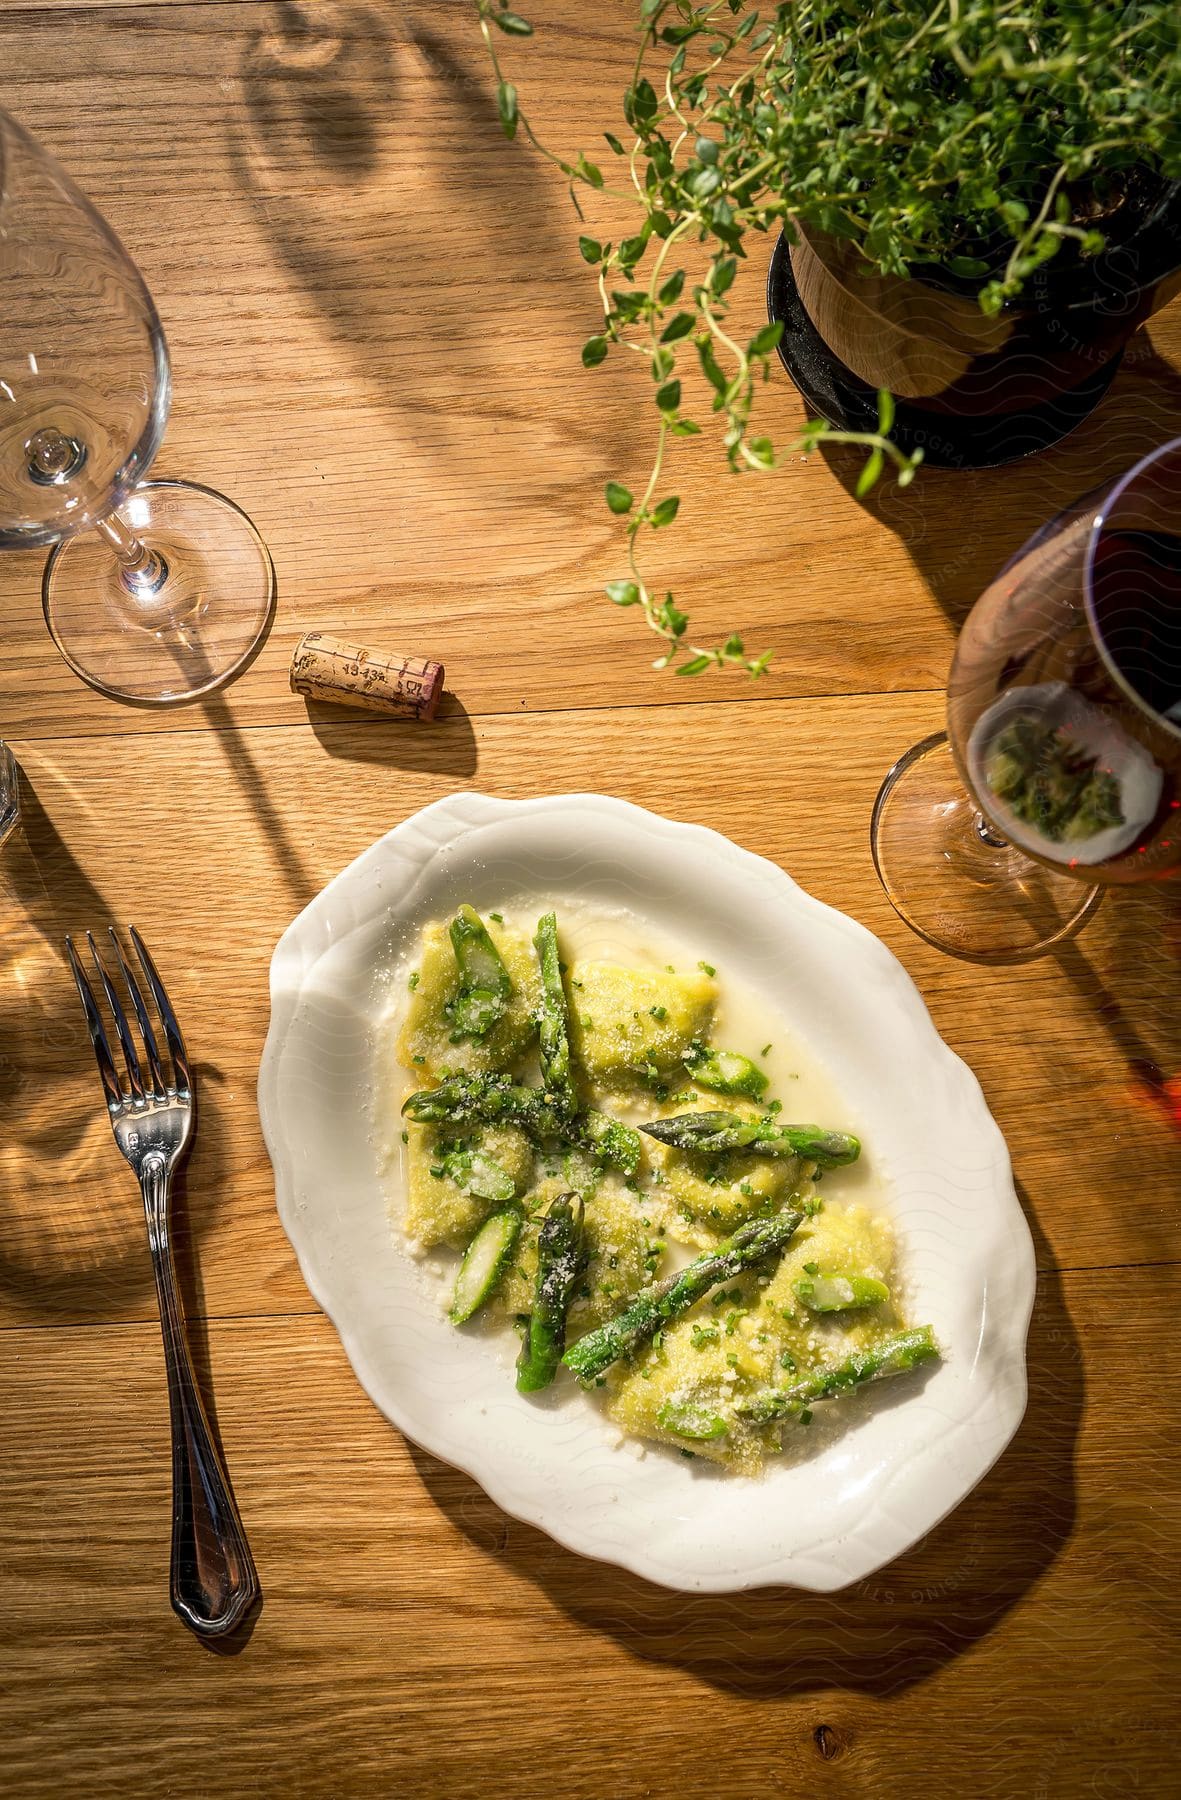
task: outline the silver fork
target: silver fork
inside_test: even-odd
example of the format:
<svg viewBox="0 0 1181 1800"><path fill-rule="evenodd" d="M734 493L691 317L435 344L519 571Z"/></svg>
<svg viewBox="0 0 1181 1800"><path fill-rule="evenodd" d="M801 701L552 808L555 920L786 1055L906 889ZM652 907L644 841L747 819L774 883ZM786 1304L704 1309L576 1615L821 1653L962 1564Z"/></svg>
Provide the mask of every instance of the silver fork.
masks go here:
<svg viewBox="0 0 1181 1800"><path fill-rule="evenodd" d="M188 1149L193 1133L195 1095L191 1069L180 1028L151 956L134 926L129 933L161 1026L171 1065L166 1075L141 989L111 926L110 937L137 1023L143 1051L138 1050L116 987L101 960L91 932L86 938L117 1033L127 1076L126 1090L116 1068L101 1010L70 936L65 941L98 1065L116 1144L139 1179L145 1211L162 1328L171 1418L173 1496L170 1593L172 1607L185 1624L201 1637L220 1637L238 1625L259 1594L258 1579L223 1458L215 1445L192 1367L169 1239L171 1176Z"/></svg>

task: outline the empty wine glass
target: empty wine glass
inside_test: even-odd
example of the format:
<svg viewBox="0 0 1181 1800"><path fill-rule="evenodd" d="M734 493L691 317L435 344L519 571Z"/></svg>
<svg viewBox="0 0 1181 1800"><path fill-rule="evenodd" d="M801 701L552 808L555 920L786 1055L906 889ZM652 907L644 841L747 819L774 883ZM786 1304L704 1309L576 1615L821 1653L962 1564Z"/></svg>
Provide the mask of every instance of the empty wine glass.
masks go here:
<svg viewBox="0 0 1181 1800"><path fill-rule="evenodd" d="M1106 886L1161 879L1181 869L1181 437L1151 452L1117 480L1089 493L1032 536L977 601L958 641L948 682L948 730L916 746L887 774L874 809L870 836L876 868L895 909L925 940L972 961L1009 962L1031 959L1074 932L1094 910Z"/></svg>
<svg viewBox="0 0 1181 1800"><path fill-rule="evenodd" d="M23 128L0 111L0 549L54 544L43 578L42 599L48 628L67 663L89 684L110 696L146 704L177 703L210 691L242 668L268 628L274 599L274 571L268 551L250 520L233 502L195 483L143 480L164 434L170 391L167 349L159 319L141 276L118 239L62 170Z"/></svg>

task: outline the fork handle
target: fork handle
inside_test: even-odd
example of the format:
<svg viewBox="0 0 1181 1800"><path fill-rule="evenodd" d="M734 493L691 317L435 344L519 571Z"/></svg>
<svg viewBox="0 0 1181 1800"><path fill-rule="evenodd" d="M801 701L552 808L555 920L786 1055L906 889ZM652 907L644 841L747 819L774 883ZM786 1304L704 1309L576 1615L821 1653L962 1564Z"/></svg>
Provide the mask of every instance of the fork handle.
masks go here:
<svg viewBox="0 0 1181 1800"><path fill-rule="evenodd" d="M170 1586L171 1606L184 1623L200 1637L219 1637L231 1631L245 1616L260 1592L257 1574L233 1494L228 1471L213 1438L192 1366L173 1261L169 1228L170 1168L165 1157L148 1155L141 1168L141 1185L159 1305L168 1385L171 1428L173 1497Z"/></svg>

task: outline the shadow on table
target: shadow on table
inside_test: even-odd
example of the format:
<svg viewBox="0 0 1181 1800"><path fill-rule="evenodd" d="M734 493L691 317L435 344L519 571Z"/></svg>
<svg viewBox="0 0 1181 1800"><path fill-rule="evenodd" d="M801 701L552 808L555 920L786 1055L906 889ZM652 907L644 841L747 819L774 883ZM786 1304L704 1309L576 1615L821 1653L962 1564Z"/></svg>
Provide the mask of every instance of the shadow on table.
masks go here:
<svg viewBox="0 0 1181 1800"><path fill-rule="evenodd" d="M544 600L528 534L506 535L506 518L522 507L545 514L547 570L577 565L585 554L585 497L611 473L625 452L626 410L602 401L623 394L623 366L601 372L600 403L591 417L561 397L598 313L593 285L575 247L577 223L560 186L524 142L506 143L496 113L495 86L477 33L458 49L455 31L428 23L427 8L400 11L394 31L386 8L351 0L331 6L282 6L274 29L254 33L238 69L244 98L228 147L231 167L281 268L294 278L333 338L301 380L339 387L343 351L358 409L357 431L331 451L346 481L364 489L378 460L404 467L407 495L425 484L442 495L462 480L471 545L500 546L481 582L511 580ZM463 567L470 545L422 543L407 583L407 601L418 612L424 566ZM388 517L391 540L416 527L409 502ZM537 407L539 371L559 402ZM421 521L428 540L437 528L433 514Z"/></svg>
<svg viewBox="0 0 1181 1800"><path fill-rule="evenodd" d="M958 470L924 467L910 488L899 489L887 475L864 503L867 510L895 534L955 630L961 628L976 600L1005 563L1042 524L1092 488L1113 480L1149 451L1181 433L1181 373L1159 355L1147 330L1141 330L1129 345L1113 385L1095 411L1058 444L1038 454L990 469ZM863 454L837 446L821 446L823 456L850 494L863 465Z"/></svg>
<svg viewBox="0 0 1181 1800"><path fill-rule="evenodd" d="M303 811L303 796L293 790L286 813L276 803L274 795L282 770L268 774L260 767L245 733L235 722L222 690L206 697L199 704L225 758L230 773L252 813L269 848L275 872L282 881L295 911L301 910L323 886L321 877L301 852L299 840L289 821L298 821Z"/></svg>
<svg viewBox="0 0 1181 1800"><path fill-rule="evenodd" d="M444 693L436 720L430 723L384 719L375 714L360 715L330 704L307 700L308 721L322 747L332 757L466 780L475 774L478 762L478 749L471 717L455 695Z"/></svg>
<svg viewBox="0 0 1181 1800"><path fill-rule="evenodd" d="M412 1448L426 1491L475 1545L534 1583L578 1624L614 1637L626 1651L649 1662L674 1664L715 1687L755 1698L845 1687L885 1696L921 1682L992 1632L1051 1567L1072 1533L1075 1515L1074 1452L1086 1389L1082 1356L1059 1279L1034 1219L1030 1219L1042 1272L1028 1351L1029 1401L1023 1423L995 1467L957 1509L914 1548L876 1574L833 1596L776 1588L720 1597L672 1593L616 1568L587 1561L563 1549L533 1528L510 1519L465 1475ZM827 1758L842 1747L835 1727L817 1726L817 1745Z"/></svg>
<svg viewBox="0 0 1181 1800"><path fill-rule="evenodd" d="M1181 1150L1181 876L1169 881L1109 890L1089 927L1051 952L1053 961L1084 1001L1114 1054L1110 1083L1116 1116L1129 1117L1128 1099L1139 1109L1141 1126L1123 1134L1120 1144L1122 1182L1145 1201L1137 1226L1137 1260L1168 1259L1176 1255L1175 1217L1170 1202L1176 1198L1176 1181L1162 1172L1175 1170ZM1075 1045L1047 1044L1042 1076L1051 1090L1074 1072ZM1096 1128L1111 1133L1103 1112L1105 1093L1096 1094Z"/></svg>
<svg viewBox="0 0 1181 1800"><path fill-rule="evenodd" d="M150 920L113 919L107 902L90 880L56 830L26 769L21 772L22 825L0 852L0 1283L11 1304L35 1318L153 1316L156 1302L143 1213L135 1181L114 1144L75 984L64 953L64 935L104 934L107 924L140 924L172 990L183 1025L184 1003L170 975L168 946L153 935ZM216 1065L194 1057L204 1127L176 1190L174 1241L182 1276L199 1237L213 1227L224 1186ZM203 1310L199 1279L190 1267L184 1299L193 1318ZM187 1205L186 1179L208 1199L200 1209ZM107 819L95 819L97 832L111 829Z"/></svg>
<svg viewBox="0 0 1181 1800"><path fill-rule="evenodd" d="M570 273L570 220L558 228L555 184L537 180L536 158L505 142L497 117L493 77L474 81L443 35L407 13L393 32L388 9L356 0L314 6L284 0L273 27L256 32L239 68L245 99L245 130L229 144L237 180L253 199L277 255L309 295L359 369L398 410L454 412L458 393L464 415L484 409L493 420L505 417L504 392L490 393L492 370L521 369L516 336L471 329L472 298L501 278L516 285L528 270L535 332L546 309L568 329L569 321L553 292L553 279ZM438 259L440 222L451 235L465 225L470 247L464 282L440 284L434 304L407 308L406 293ZM414 107L425 97L421 114L416 137ZM470 53L483 55L476 37Z"/></svg>

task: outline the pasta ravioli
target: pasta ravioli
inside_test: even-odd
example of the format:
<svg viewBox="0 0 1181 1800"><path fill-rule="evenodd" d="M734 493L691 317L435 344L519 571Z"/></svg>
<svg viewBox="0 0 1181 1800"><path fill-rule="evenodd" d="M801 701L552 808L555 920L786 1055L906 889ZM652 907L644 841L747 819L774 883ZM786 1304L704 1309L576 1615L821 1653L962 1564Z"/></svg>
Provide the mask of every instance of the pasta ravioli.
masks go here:
<svg viewBox="0 0 1181 1800"><path fill-rule="evenodd" d="M419 1244L461 1252L451 1317L517 1326L522 1335L516 1385L527 1393L574 1376L624 1432L750 1474L802 1437L817 1406L937 1357L930 1329L908 1327L899 1304L895 1247L889 1222L860 1203L829 1197L861 1146L849 1132L788 1122L765 1065L768 1051L716 1041L726 1010L724 985L713 967L643 966L565 955L556 913L545 913L535 928L464 906L453 920L424 927L397 1044L398 1059L418 1083L405 1099L406 1233Z"/></svg>

